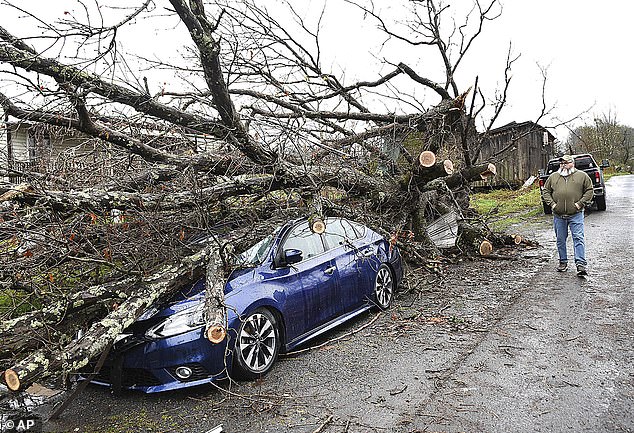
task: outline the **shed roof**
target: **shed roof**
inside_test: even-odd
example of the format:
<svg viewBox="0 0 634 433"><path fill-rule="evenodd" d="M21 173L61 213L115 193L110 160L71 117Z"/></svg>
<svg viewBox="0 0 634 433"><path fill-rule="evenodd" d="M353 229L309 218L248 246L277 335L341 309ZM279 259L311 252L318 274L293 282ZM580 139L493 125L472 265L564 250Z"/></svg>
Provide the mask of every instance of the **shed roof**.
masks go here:
<svg viewBox="0 0 634 433"><path fill-rule="evenodd" d="M544 131L548 133L550 137L554 140L555 138L553 134L546 128L534 122L530 121L518 122L513 121L509 123L500 127L489 130L488 135L491 136L500 134L505 133L512 130L525 129L532 128L540 131Z"/></svg>

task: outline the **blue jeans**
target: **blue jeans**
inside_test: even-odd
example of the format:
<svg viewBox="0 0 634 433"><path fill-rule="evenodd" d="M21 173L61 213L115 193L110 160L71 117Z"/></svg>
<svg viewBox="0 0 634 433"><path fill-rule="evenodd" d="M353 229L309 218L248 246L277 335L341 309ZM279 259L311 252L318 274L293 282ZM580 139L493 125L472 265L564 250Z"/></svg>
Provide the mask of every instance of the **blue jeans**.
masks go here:
<svg viewBox="0 0 634 433"><path fill-rule="evenodd" d="M586 266L585 249L584 222L584 212L579 212L571 216L562 217L554 214L554 229L556 237L559 257L560 262L568 262L566 244L569 228L572 235L574 252L575 264Z"/></svg>

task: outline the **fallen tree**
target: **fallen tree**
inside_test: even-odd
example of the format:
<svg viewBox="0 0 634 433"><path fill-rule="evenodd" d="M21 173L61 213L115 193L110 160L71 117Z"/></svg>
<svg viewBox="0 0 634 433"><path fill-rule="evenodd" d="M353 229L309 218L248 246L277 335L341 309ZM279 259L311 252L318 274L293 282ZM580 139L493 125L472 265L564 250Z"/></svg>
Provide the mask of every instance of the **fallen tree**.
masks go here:
<svg viewBox="0 0 634 433"><path fill-rule="evenodd" d="M292 217L337 214L359 220L401 243L412 260L424 260L425 251L433 249L425 229L430 222L452 212L461 217L468 253L478 251L483 240L507 243L507 238L493 236L487 227L469 223L468 184L495 174L495 165L469 153L479 139L473 120L481 107L465 107L468 94L482 95L478 88L462 93L454 79L457 66L480 30L475 31L453 60L446 41L438 43L444 9L436 9L433 1L414 5L424 10L419 26L436 30L425 42L438 50L445 66L443 83L420 76L400 58L396 69L375 79L347 84L320 67L319 44L312 51L255 2L242 3L165 0L165 6L180 22L176 30L188 32L195 56L190 67L170 65L167 60L145 60L150 67L170 68L185 75L182 83L150 93L151 77L126 80L128 70L119 70L118 30L132 25L133 18L147 13L151 2L143 2L111 26L91 27L88 22L64 21L50 28L56 41L76 45L90 61L88 65L70 59L61 44L57 56L0 27L0 61L17 72L11 74L33 96L30 104L21 94L0 94L0 102L6 114L49 138L69 129L81 135L82 145L111 156L114 163L104 176L101 166L75 167L82 175L51 165L40 174L19 173L30 182L3 187L0 199L0 280L17 303L0 327L3 378L12 391L21 391L34 381L75 372L108 347L119 333L153 304L170 297L181 286L206 274L207 285L206 336L216 339L224 316L223 286L229 267L225 256L261 238L282 221ZM375 89L388 85L397 90L396 77L407 78L433 95L436 103L407 114L404 108L415 106L404 89L397 100L399 113L375 111L363 101L375 98ZM480 27L493 16L494 1L484 8L476 0L473 12ZM303 36L316 37L302 24ZM81 339L72 339L78 330L84 331ZM401 238L399 234L412 231L412 237ZM31 306L21 316L20 305Z"/></svg>

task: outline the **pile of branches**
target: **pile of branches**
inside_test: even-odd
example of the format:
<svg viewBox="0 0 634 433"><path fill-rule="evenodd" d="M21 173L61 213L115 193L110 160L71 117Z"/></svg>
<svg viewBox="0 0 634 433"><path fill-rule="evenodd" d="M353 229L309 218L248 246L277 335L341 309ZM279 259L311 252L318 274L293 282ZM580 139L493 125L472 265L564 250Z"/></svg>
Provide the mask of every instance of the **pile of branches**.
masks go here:
<svg viewBox="0 0 634 433"><path fill-rule="evenodd" d="M465 252L478 250L485 239L506 242L470 219L469 184L496 174L494 164L478 160L480 137L475 128L477 87L462 93L452 78L471 41L463 34L459 57L452 62L447 42L439 43L442 10L429 1L413 5L424 10L420 36L447 61L442 85L421 76L402 61L375 80L346 84L322 69L318 58L255 2L204 3L200 0L165 0L164 11L177 17L180 25L173 31L186 31L190 38L191 67L171 65L164 61L147 61L155 68L173 67L191 87L175 91L164 85L152 94L152 77L131 77L131 70L117 76L123 55L117 48L117 32L158 6L147 0L111 26L98 27L70 20L48 25L58 41L45 50L27 43L26 35L16 35L0 27L0 58L26 93L0 93L0 106L20 126L38 125L53 131L71 131L81 138L76 148L107 155L117 169L104 174L103 167L82 165L85 175L79 178L51 164L43 171L18 173L25 183L0 185L0 283L3 297L14 303L1 312L0 370L9 389L16 392L48 377L67 377L98 357L128 325L154 304L166 299L185 284L207 275L207 329L222 321L222 282L230 271L225 253L246 248L289 218L340 215L362 222L400 243L407 259L419 261L439 252L425 230L430 222L450 213L460 216L460 249ZM409 113L376 112L362 102L377 97L376 89L391 85L399 77L431 91L437 102ZM67 57L63 48L75 40L83 53L97 45L89 63ZM480 25L492 18L493 2L486 8L477 3L473 11ZM17 172L8 165L4 168L10 179ZM401 108L413 106L402 95ZM302 26L305 35L315 35Z"/></svg>

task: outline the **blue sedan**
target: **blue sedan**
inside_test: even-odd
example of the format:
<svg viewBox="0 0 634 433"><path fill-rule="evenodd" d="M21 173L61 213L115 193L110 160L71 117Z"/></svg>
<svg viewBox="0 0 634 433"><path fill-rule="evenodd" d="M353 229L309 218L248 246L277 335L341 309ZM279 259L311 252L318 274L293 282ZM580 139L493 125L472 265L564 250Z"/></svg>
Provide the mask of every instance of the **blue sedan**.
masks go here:
<svg viewBox="0 0 634 433"><path fill-rule="evenodd" d="M112 348L108 361L92 382L112 386L114 390L133 389L150 393L193 386L228 377L250 379L260 377L271 369L279 353L289 351L373 307L388 309L403 274L402 260L397 248L375 232L360 224L341 218L326 218L324 233L314 233L305 219L289 222L239 256L239 267L229 277L225 287L225 300L227 308L226 336L214 344L204 336L204 281L200 281L183 290L166 306L149 310L128 328Z"/></svg>

